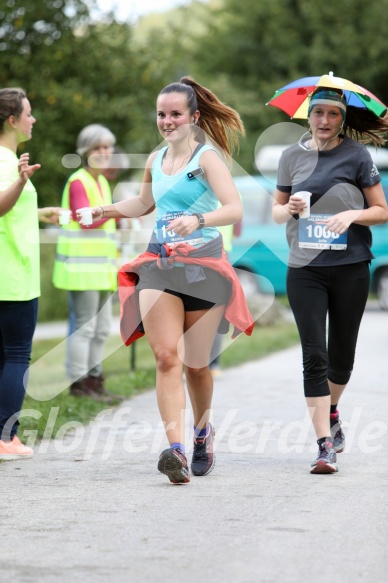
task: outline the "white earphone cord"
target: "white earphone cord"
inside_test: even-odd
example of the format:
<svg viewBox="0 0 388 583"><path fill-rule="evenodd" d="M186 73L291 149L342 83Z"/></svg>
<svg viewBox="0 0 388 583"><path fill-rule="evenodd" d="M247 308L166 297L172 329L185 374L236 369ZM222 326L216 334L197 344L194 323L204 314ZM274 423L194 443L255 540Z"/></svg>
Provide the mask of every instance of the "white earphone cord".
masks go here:
<svg viewBox="0 0 388 583"><path fill-rule="evenodd" d="M329 142L337 138L340 134L343 128L343 124L344 125L342 122L339 132L332 138L327 141L320 150L317 148L320 152L321 151L326 147ZM306 148L302 142L303 137L308 134L312 135L310 131L306 131L301 137L298 142L298 144L301 148L305 150L309 150L311 148Z"/></svg>

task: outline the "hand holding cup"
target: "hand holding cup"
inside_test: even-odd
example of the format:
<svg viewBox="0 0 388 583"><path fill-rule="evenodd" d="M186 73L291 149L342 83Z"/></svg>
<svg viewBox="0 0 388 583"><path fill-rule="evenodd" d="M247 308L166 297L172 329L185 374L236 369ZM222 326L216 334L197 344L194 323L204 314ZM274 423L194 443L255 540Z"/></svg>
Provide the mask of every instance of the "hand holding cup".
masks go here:
<svg viewBox="0 0 388 583"><path fill-rule="evenodd" d="M76 213L77 219L81 225L86 226L93 224L93 208L91 207L82 207L84 208L77 209Z"/></svg>
<svg viewBox="0 0 388 583"><path fill-rule="evenodd" d="M72 217L72 215L71 210L65 209L61 209L61 211L59 217L59 224L61 225L65 225L69 224Z"/></svg>
<svg viewBox="0 0 388 583"><path fill-rule="evenodd" d="M300 210L295 211L298 212L300 218L308 218L310 215L310 202L312 194L311 192L305 191L299 191L292 196L297 197L300 199L304 202L304 207Z"/></svg>

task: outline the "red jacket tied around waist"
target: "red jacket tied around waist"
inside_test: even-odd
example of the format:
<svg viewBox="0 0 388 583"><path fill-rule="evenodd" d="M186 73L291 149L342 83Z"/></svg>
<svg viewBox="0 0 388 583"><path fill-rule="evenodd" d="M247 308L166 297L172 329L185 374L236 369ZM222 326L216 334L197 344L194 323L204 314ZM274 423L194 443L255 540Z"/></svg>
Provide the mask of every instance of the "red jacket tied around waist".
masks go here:
<svg viewBox="0 0 388 583"><path fill-rule="evenodd" d="M196 265L209 268L217 272L231 283L231 294L225 309L224 319L234 327L232 338L236 338L241 332L251 336L254 326L254 322L248 308L245 296L238 278L223 249L218 257L210 254L214 247L214 243L210 242L197 249L185 243L179 243L171 248L167 245L150 245L145 253L141 254L137 258L121 267L118 274L118 289L120 304L120 331L124 342L127 346L145 334L142 327L136 285L139 279L138 271L142 265L148 262L156 261L159 268L164 269L169 267L175 262L186 265ZM209 250L209 255L204 254Z"/></svg>

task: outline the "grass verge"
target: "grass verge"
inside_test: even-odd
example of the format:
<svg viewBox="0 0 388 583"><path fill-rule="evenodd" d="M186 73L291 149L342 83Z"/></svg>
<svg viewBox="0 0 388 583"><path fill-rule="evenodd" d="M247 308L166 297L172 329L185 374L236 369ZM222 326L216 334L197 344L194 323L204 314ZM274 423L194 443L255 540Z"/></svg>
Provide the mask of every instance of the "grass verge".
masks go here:
<svg viewBox="0 0 388 583"><path fill-rule="evenodd" d="M70 396L66 387L68 383L65 375L64 366L66 355L66 341L55 340L34 341L28 390L21 413L19 435L25 437L30 436L36 439L56 437L59 430L69 423L86 423L93 419L99 412L110 407L104 403L96 402L89 398L78 398ZM104 362L104 373L106 377L106 386L111 392L123 395L127 398L155 386L155 367L152 353L145 338L140 339L131 347L124 347L119 337L110 337L106 345L106 358ZM271 353L298 343L298 334L294 323L282 322L275 325L256 327L251 337L242 335L232 343L226 334L220 366L224 369L263 357ZM135 363L135 371L131 369Z"/></svg>

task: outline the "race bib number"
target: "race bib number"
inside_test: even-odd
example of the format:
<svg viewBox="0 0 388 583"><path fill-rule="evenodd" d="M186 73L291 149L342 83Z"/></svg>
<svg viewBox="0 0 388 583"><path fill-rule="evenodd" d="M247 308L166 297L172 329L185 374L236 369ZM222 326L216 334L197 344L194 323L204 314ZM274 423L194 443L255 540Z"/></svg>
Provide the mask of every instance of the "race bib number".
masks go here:
<svg viewBox="0 0 388 583"><path fill-rule="evenodd" d="M312 214L307 219L298 219L299 227L299 248L303 248L325 250L347 250L347 239L348 231L346 231L342 234L333 233L328 229L326 227L325 220L329 219L332 215L324 214Z"/></svg>
<svg viewBox="0 0 388 583"><path fill-rule="evenodd" d="M156 233L158 242L162 244L165 243L170 246L174 245L181 242L184 242L193 246L199 244L203 244L202 230L198 229L185 237L178 235L172 230L166 231L171 221L182 216L190 214L183 211L173 211L163 216L162 218L156 221Z"/></svg>

